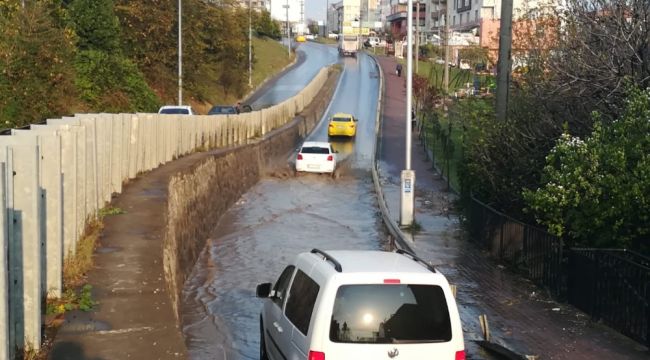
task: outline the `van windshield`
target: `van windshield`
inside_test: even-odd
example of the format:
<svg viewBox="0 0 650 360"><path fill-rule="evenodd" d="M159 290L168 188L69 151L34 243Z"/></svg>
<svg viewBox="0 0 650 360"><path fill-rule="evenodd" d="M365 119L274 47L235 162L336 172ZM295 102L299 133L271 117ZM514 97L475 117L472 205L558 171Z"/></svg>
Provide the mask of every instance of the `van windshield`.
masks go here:
<svg viewBox="0 0 650 360"><path fill-rule="evenodd" d="M339 288L336 295L330 328L330 341L344 343L385 343L444 342L450 341L452 336L450 318L446 300L443 290L438 286L430 285L382 284L375 285L346 285Z"/></svg>

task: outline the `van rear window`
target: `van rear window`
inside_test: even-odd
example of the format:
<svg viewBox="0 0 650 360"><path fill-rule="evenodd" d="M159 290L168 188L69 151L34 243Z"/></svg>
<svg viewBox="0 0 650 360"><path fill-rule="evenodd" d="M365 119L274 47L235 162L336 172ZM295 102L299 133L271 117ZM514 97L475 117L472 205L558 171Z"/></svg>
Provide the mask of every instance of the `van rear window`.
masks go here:
<svg viewBox="0 0 650 360"><path fill-rule="evenodd" d="M379 284L375 285L346 285L339 288L336 295L330 328L330 340L334 342L347 343L403 343L426 342L446 342L451 340L451 326L447 302L442 288L434 285Z"/></svg>

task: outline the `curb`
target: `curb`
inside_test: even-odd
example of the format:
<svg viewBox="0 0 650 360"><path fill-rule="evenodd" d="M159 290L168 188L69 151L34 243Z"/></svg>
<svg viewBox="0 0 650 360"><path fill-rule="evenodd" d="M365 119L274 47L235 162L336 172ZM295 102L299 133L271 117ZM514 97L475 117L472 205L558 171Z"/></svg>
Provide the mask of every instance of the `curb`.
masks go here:
<svg viewBox="0 0 650 360"><path fill-rule="evenodd" d="M383 101L385 92L384 85L384 76L383 71L377 59L373 54L365 53L374 61L378 71L380 83L380 91L375 122L375 138L374 149L371 160L372 164L372 172L373 182L378 199L379 206L382 214L383 223L387 226L389 232L399 246L401 248L414 253L414 250L397 225L390 217L381 185L379 179L377 162L376 160L379 149L378 145L381 134L381 130L380 126L383 113L383 109L384 105Z"/></svg>

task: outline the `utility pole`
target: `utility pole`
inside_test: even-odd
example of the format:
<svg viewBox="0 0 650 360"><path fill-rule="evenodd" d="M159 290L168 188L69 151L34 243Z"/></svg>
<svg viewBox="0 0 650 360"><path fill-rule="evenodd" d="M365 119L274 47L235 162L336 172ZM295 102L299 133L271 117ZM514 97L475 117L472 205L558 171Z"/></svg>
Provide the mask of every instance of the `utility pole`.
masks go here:
<svg viewBox="0 0 650 360"><path fill-rule="evenodd" d="M178 0L178 105L182 105L182 0Z"/></svg>
<svg viewBox="0 0 650 360"><path fill-rule="evenodd" d="M496 111L496 117L498 121L505 121L507 118L507 108L509 93L509 89L511 70L511 57L512 35L512 20L513 0L502 0L501 17L500 22L499 55L497 67Z"/></svg>
<svg viewBox="0 0 650 360"><path fill-rule="evenodd" d="M248 56L248 60L249 64L248 69L249 75L248 84L251 89L252 87L252 0L249 0L249 31L248 38L249 36Z"/></svg>
<svg viewBox="0 0 650 360"><path fill-rule="evenodd" d="M450 11L451 7L450 4L451 0L446 0L447 4L446 5L445 30L444 40L445 52L444 75L444 88L445 94L449 94L449 71L450 49L450 28L449 24L450 16Z"/></svg>
<svg viewBox="0 0 650 360"><path fill-rule="evenodd" d="M417 21L416 22L416 29L415 27L416 32L415 47L416 51L415 58L415 73L418 74L419 70L419 50L420 44L419 46L420 40L419 36L420 18L420 1L418 0L416 4L417 4L416 17Z"/></svg>
<svg viewBox="0 0 650 360"><path fill-rule="evenodd" d="M282 6L286 9L286 26L288 42L288 54L290 58L291 56L291 34L289 22L289 13L288 15L289 9L289 0L287 0L287 4Z"/></svg>
<svg viewBox="0 0 650 360"><path fill-rule="evenodd" d="M405 124L406 128L405 151L406 155L405 160L405 170L401 171L400 212L400 226L412 226L414 218L415 171L411 170L411 163L412 111L412 87L413 65L413 0L407 0L407 67L406 88L407 92L406 97L406 109Z"/></svg>
<svg viewBox="0 0 650 360"><path fill-rule="evenodd" d="M327 0L326 3L326 14L325 29L324 34L325 38L328 38L329 30L329 0Z"/></svg>

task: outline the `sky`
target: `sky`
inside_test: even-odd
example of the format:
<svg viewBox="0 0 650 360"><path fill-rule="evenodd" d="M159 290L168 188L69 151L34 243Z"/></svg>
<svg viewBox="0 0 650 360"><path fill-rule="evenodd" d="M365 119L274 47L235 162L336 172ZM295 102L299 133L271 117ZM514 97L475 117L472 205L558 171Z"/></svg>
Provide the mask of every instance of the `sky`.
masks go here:
<svg viewBox="0 0 650 360"><path fill-rule="evenodd" d="M305 0L305 15L306 19L312 19L318 21L318 20L325 21L325 9L327 5L328 0ZM331 4L339 1L337 0L331 0Z"/></svg>

